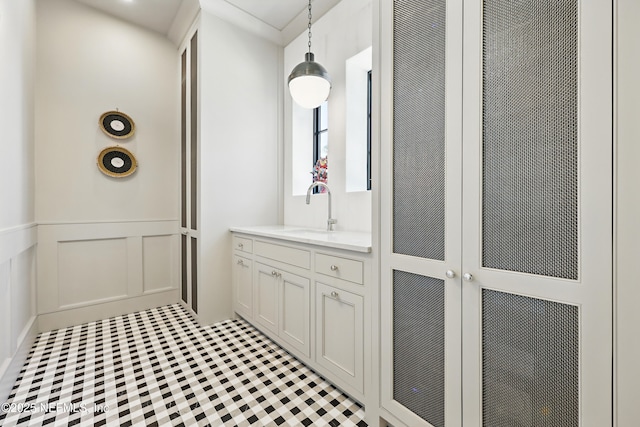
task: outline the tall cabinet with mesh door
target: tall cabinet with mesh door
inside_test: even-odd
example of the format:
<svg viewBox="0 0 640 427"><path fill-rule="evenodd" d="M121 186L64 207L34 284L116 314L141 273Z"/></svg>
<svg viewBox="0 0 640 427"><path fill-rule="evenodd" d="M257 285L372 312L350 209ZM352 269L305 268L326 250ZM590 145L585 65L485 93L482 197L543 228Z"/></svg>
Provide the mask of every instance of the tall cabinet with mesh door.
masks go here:
<svg viewBox="0 0 640 427"><path fill-rule="evenodd" d="M185 41L180 54L181 72L181 209L180 216L181 238L181 302L196 314L198 313L198 258L199 224L198 193L199 189L198 168L199 161L198 152L198 64L198 33L195 29Z"/></svg>
<svg viewBox="0 0 640 427"><path fill-rule="evenodd" d="M477 427L598 427L611 425L612 400L612 4L609 0L395 0L377 2L379 17L381 144L380 208L381 272L381 417L393 426Z"/></svg>

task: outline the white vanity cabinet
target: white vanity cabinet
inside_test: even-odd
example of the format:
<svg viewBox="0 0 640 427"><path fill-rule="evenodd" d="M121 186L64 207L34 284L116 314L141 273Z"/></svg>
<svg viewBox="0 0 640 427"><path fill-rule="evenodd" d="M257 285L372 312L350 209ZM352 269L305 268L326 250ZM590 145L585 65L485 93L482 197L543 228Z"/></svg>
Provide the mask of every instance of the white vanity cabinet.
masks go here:
<svg viewBox="0 0 640 427"><path fill-rule="evenodd" d="M297 242L275 236L255 235L233 231L233 261L234 311L314 370L357 400L366 405L366 384L365 366L372 366L366 359L372 353L364 348L371 343L371 329L364 326L371 323L370 297L369 293L371 261L370 247L355 245L356 249L328 246L322 242L315 244L311 241Z"/></svg>

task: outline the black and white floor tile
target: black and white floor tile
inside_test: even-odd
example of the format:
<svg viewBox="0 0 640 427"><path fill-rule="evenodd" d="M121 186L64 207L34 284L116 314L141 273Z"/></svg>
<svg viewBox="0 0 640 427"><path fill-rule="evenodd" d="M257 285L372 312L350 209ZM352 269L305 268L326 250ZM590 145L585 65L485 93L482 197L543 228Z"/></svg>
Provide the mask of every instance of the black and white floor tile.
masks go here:
<svg viewBox="0 0 640 427"><path fill-rule="evenodd" d="M7 426L197 426L356 426L365 427L363 408L283 350L243 320L231 320L201 328L180 304L176 304L40 334L7 401L0 410L0 425Z"/></svg>

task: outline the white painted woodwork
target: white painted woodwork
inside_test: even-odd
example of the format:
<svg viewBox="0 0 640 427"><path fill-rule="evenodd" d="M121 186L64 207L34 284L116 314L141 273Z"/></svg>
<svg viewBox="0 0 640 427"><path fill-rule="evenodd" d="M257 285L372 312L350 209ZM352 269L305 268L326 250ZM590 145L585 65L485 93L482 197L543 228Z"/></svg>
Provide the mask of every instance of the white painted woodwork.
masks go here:
<svg viewBox="0 0 640 427"><path fill-rule="evenodd" d="M0 337L0 372L3 372L10 361L11 353L12 353L10 344L11 340L11 331L8 327L10 324L11 308L10 279L10 261L6 261L0 265L0 324L5 325L6 330Z"/></svg>
<svg viewBox="0 0 640 427"><path fill-rule="evenodd" d="M579 306L580 313L580 389L581 427L611 425L612 351L612 215L612 69L612 4L606 1L580 1L579 42L579 179L580 263L579 280L572 281L485 268L481 267L481 131L481 44L482 2L470 1L447 1L446 217L446 250L444 262L413 258L392 253L392 134L393 128L392 57L392 2L380 1L379 48L380 55L381 161L380 215L381 263L381 406L394 426L429 426L426 422L393 400L393 375L392 270L397 269L445 280L445 416L447 427L482 425L481 318L481 289L491 289ZM473 274L474 282L462 282L461 275L467 272ZM444 276L447 269L455 273L454 279Z"/></svg>
<svg viewBox="0 0 640 427"><path fill-rule="evenodd" d="M461 114L462 104L462 1L451 1L447 2L446 55L446 87L445 194L445 246L444 261L412 257L393 253L393 146L393 2L377 1L380 17L377 31L379 39L380 141L380 262L380 407L398 418L398 422L413 427L428 425L424 420L393 399L393 295L392 278L394 269L445 280L445 419L448 426L460 426L462 421L460 394L462 385L461 361L462 347L461 335L462 309L460 304L462 292L461 274L462 216L462 118ZM455 271L456 277L452 279L445 277L448 269ZM374 46L374 62L376 50Z"/></svg>
<svg viewBox="0 0 640 427"><path fill-rule="evenodd" d="M233 236L232 240L233 244L233 248L241 252L249 253L249 254L253 252L253 240L237 236Z"/></svg>
<svg viewBox="0 0 640 427"><path fill-rule="evenodd" d="M362 236L354 234L354 240L341 243L358 249L354 251L327 247L323 237L319 237L317 245L287 240L289 230L280 230L286 234L283 239L266 237L264 227L244 227L242 232L233 232L231 247L235 285L234 311L317 372L357 400L372 408L377 405L377 397L374 392L372 356L376 349L371 347L373 341L371 272L372 256L361 247ZM253 261L253 312L249 311L238 289L248 283L250 279L242 269L238 268L238 259L246 264ZM253 254L244 253L237 245L240 238L253 241ZM378 411L370 410L366 420L372 424ZM345 272L348 279L330 268L333 264ZM257 234L250 234L254 228Z"/></svg>
<svg viewBox="0 0 640 427"><path fill-rule="evenodd" d="M316 253L315 258L315 271L321 274L352 282L359 284L363 284L363 262L358 260L334 256L321 253Z"/></svg>
<svg viewBox="0 0 640 427"><path fill-rule="evenodd" d="M316 281L316 361L330 372L329 378L333 381L344 382L363 393L364 382L363 355L364 340L363 329L363 297Z"/></svg>
<svg viewBox="0 0 640 427"><path fill-rule="evenodd" d="M35 281L35 270L37 237L35 219L35 183L36 177L35 154L35 118L34 109L36 90L36 0L13 1L1 0L0 5L0 58L2 62L0 84L0 126L3 130L1 146L2 164L0 171L0 402L5 402L21 370L36 336Z"/></svg>
<svg viewBox="0 0 640 427"><path fill-rule="evenodd" d="M66 241L58 242L57 248L59 309L64 309L80 304L87 304L117 298L124 298L127 294L128 283L127 264L127 238L116 238L114 239L96 239L81 241Z"/></svg>
<svg viewBox="0 0 640 427"><path fill-rule="evenodd" d="M200 85L200 39L196 23L186 34L184 43L179 50L181 69L180 83L181 99L180 151L181 149L180 168L181 181L180 198L181 209L180 216L181 250L180 254L181 260L181 280L180 284L181 302L197 319L199 311L199 289L198 284L200 235L199 226L201 222L200 212L198 208L199 186L199 147L198 130L200 117L198 109L199 105L198 98L199 94L194 90ZM192 68L195 61L197 65L196 70ZM184 70L182 70L182 61L184 61ZM182 87L182 78L184 78L184 87Z"/></svg>
<svg viewBox="0 0 640 427"><path fill-rule="evenodd" d="M279 293L280 297L279 324L279 336L291 346L309 357L310 347L310 280L304 277L280 270L280 289Z"/></svg>
<svg viewBox="0 0 640 427"><path fill-rule="evenodd" d="M178 288L179 272L178 221L144 221L136 222L62 224L42 224L38 228L38 314L62 313L63 311L137 297L162 293L173 295ZM100 319L100 308L94 308L94 319L82 318L86 321ZM65 314L64 318L74 324L80 322L74 322ZM140 308L147 306L142 298Z"/></svg>
<svg viewBox="0 0 640 427"><path fill-rule="evenodd" d="M615 99L616 147L615 157L616 173L615 235L615 281L614 296L616 300L615 311L615 386L614 391L615 403L614 426L619 427L634 426L640 419L640 406L638 402L638 385L640 381L640 343L638 337L640 289L638 275L638 266L640 262L640 192L637 187L640 182L640 169L637 162L640 157L640 66L640 25L640 2L633 0L618 0L614 2L615 55L614 60Z"/></svg>
<svg viewBox="0 0 640 427"><path fill-rule="evenodd" d="M8 229L0 230L0 401L4 402L15 382L37 334L36 291L36 265L37 227L34 223Z"/></svg>
<svg viewBox="0 0 640 427"><path fill-rule="evenodd" d="M249 319L253 318L253 275L252 260L234 254L232 267L233 269L234 298L236 311L244 317Z"/></svg>
<svg viewBox="0 0 640 427"><path fill-rule="evenodd" d="M278 244L269 243L261 240L256 240L254 244L254 250L256 255L271 259L276 260L295 266L307 269L309 269L311 261L310 252L308 251Z"/></svg>
<svg viewBox="0 0 640 427"><path fill-rule="evenodd" d="M254 274L256 282L256 309L255 318L256 322L270 330L271 332L278 333L279 321L278 307L279 297L279 281L276 270L271 266L256 262Z"/></svg>
<svg viewBox="0 0 640 427"><path fill-rule="evenodd" d="M463 311L465 315L463 326L463 417L465 426L477 425L482 421L481 336L478 326L481 322L481 289L490 289L579 306L580 350L580 419L582 427L600 427L610 424L612 416L611 398L612 388L612 245L612 137L613 131L612 114L612 6L609 0L580 0L578 38L580 47L578 61L579 102L578 107L579 185L578 218L579 248L579 273L576 281L491 269L482 267L481 237L482 205L480 181L481 111L481 32L482 12L479 2L465 1L464 78L463 110L465 140L463 193L464 197L462 271L473 273L474 281L463 285Z"/></svg>
<svg viewBox="0 0 640 427"><path fill-rule="evenodd" d="M173 280L175 280L175 261L179 256L174 242L177 238L173 235L159 235L155 236L142 236L143 288L144 294L175 288L176 284Z"/></svg>

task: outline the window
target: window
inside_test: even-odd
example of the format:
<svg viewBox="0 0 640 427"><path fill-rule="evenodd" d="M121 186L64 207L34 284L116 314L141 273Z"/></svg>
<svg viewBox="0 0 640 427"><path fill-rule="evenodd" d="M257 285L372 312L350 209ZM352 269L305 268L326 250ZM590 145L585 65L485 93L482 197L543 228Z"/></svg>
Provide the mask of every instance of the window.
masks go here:
<svg viewBox="0 0 640 427"><path fill-rule="evenodd" d="M371 190L372 165L371 154L372 125L371 121L372 109L372 49L370 47L346 60L345 66L346 84L346 127L345 156L345 188L347 192L356 192Z"/></svg>
<svg viewBox="0 0 640 427"><path fill-rule="evenodd" d="M327 183L328 177L327 171L328 161L328 102L326 101L322 104L313 110L313 163L312 176L313 182L319 181ZM314 193L325 192L324 188L320 189L316 186L313 191Z"/></svg>
<svg viewBox="0 0 640 427"><path fill-rule="evenodd" d="M372 73L370 69L367 74L367 177L366 181L367 185L367 190L371 190L371 181L372 177L371 162L372 136Z"/></svg>

